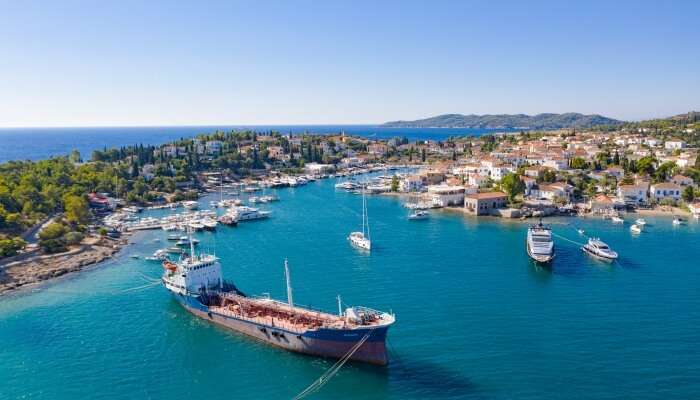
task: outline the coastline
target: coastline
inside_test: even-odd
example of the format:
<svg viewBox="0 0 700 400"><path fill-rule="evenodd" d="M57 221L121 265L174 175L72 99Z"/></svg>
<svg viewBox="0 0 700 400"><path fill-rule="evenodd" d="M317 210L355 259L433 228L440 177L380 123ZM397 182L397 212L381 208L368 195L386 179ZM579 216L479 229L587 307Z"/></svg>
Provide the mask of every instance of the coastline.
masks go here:
<svg viewBox="0 0 700 400"><path fill-rule="evenodd" d="M110 259L122 250L128 243L128 234L119 239L92 237L85 240L79 245L73 247L66 252L54 254L26 254L18 259L6 260L0 267L0 297L13 292L69 274L81 271L88 267Z"/></svg>

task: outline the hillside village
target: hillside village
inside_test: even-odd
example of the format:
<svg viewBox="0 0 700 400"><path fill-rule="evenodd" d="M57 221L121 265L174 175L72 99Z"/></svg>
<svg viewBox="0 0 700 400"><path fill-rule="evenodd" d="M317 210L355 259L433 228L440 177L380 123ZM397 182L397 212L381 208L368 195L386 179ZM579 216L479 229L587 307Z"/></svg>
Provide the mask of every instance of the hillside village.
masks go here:
<svg viewBox="0 0 700 400"><path fill-rule="evenodd" d="M574 129L487 135L478 137L453 137L443 141L430 140L413 142L401 137L384 140L348 136L343 133L287 134L276 132L217 132L155 146L140 145L95 151L87 161L78 154L34 162L25 161L0 164L0 247L5 256L12 255L24 247L27 236L48 219L59 217L62 227L47 230L57 234L38 242L60 252L85 236L87 223L94 224L119 206L156 206L192 200L224 183L279 187L297 184L297 178L341 177L398 166L409 166L413 172L387 175L361 183L369 193L407 196L408 200L432 207L449 207L475 216L490 215L512 218L536 217L557 214L596 214L608 216L623 210L700 215L700 164L698 160L699 126L696 113L691 121L661 120L578 131Z"/></svg>

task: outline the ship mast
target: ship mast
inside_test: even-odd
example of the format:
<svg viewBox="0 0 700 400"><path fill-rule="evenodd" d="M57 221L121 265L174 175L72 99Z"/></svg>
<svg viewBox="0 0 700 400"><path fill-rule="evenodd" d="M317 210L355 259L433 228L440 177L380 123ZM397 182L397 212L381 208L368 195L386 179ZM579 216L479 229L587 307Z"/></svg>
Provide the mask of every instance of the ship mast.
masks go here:
<svg viewBox="0 0 700 400"><path fill-rule="evenodd" d="M289 270L288 265L288 261L285 257L285 263L284 265L285 269L286 287L287 291L288 303L290 307L293 307L293 298L291 284L291 279Z"/></svg>
<svg viewBox="0 0 700 400"><path fill-rule="evenodd" d="M195 251L193 239L192 234L192 228L190 227L189 226L187 230L188 234L188 239L190 243L190 251L191 251L190 255L190 259L194 261L195 257Z"/></svg>

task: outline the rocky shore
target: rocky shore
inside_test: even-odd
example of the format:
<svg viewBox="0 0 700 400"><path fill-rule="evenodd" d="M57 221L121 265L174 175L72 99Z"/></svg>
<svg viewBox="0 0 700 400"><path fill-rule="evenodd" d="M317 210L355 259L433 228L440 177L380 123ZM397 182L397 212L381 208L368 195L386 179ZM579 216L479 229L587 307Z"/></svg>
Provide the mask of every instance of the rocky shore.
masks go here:
<svg viewBox="0 0 700 400"><path fill-rule="evenodd" d="M126 238L116 240L107 238L88 238L79 245L72 248L67 252L55 254L49 254L32 253L19 256L9 260L0 261L0 295L23 287L82 270L87 266L103 261L111 257L121 249L128 242Z"/></svg>

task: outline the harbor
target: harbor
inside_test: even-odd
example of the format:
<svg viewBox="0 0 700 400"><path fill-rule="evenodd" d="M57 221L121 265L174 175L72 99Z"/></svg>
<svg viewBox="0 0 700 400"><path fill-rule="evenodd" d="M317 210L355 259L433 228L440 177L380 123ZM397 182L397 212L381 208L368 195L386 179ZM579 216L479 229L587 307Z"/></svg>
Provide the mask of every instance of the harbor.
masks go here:
<svg viewBox="0 0 700 400"><path fill-rule="evenodd" d="M389 363L385 368L350 363L313 398L519 398L557 397L566 388L568 394L602 397L610 391L648 400L658 388L684 386L686 394L699 390L691 372L698 365L695 357L699 277L691 261L700 256L700 226L694 219L674 228L671 217L645 216L644 233L632 236L628 228L638 217L625 216L623 225L601 218L546 217L543 222L552 229L557 255L548 267L531 262L524 247L528 226L536 221L468 216L449 210L431 209L429 218L419 223L411 220L403 197L370 195L366 198L372 242L372 253L360 251L348 243L347 233L362 228L362 196L334 188L344 177L317 180L306 185L277 190L279 201L265 206L273 214L266 220L193 233L201 250L219 257L223 275L249 294L286 299L283 263L286 257L293 272L294 302L329 311L337 310L337 295L347 304L364 304L397 315L387 340ZM334 361L284 351L195 317L181 307L157 281L164 268L143 258L171 244L167 235L184 233L156 229L134 232L130 244L113 258L80 274L71 274L5 297L0 305L2 360L0 375L10 388L10 399L22 393L70 399L90 390L111 398L134 395L180 399L191 397L292 398L331 367ZM620 255L614 263L601 261L580 251L588 237L599 237ZM182 209L143 210L139 218L159 218L186 212ZM199 211L206 210L219 194L211 193L199 198ZM153 370L170 371L168 376L143 386ZM124 383L104 386L105 375ZM651 338L655 338L654 351L642 352ZM620 374L632 374L635 379L619 381ZM659 381L657 377L673 375L677 379ZM582 379L600 382L594 388ZM101 372L85 375L85 368ZM272 373L275 379L259 381Z"/></svg>

